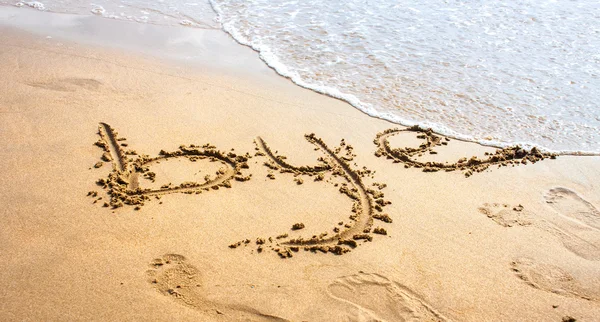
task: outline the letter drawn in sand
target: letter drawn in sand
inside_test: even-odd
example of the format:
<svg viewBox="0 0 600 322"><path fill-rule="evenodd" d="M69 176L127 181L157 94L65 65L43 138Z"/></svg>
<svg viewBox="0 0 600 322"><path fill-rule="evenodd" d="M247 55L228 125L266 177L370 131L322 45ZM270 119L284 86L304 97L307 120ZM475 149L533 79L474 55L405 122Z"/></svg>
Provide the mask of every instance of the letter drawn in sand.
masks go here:
<svg viewBox="0 0 600 322"><path fill-rule="evenodd" d="M437 153L432 149L436 146L447 145L449 139L442 140L442 138L434 134L431 129L424 129L418 126L414 126L406 129L389 129L377 134L374 143L378 148L375 154L377 157L384 156L396 163L404 163L406 168L414 167L417 168L422 168L424 172L435 172L443 170L448 172L458 170L465 171L465 176L469 177L475 172L481 172L487 169L492 165L496 165L500 166L512 164L513 165L532 163L548 158L555 159L557 154L545 153L540 151L535 147L530 150L526 150L518 146L499 149L493 154L489 154L488 158L484 159L479 159L474 156L469 159L463 158L452 164L436 162L421 162L414 159L415 156L419 156L428 151L431 153ZM403 132L419 132L418 138L425 139L425 143L421 144L418 148L391 148L388 138Z"/></svg>
<svg viewBox="0 0 600 322"><path fill-rule="evenodd" d="M373 232L386 236L387 232L384 228L377 227L372 231L373 219L377 219L390 224L392 220L387 214L381 213L386 205L392 203L383 199L384 195L380 190L387 185L377 183L373 184L378 190L367 188L363 182L363 178L373 173L369 169L354 170L348 162L353 160L353 148L342 140L340 146L333 150L328 147L322 139L318 138L313 134L309 134L304 137L325 155L319 158L320 163L314 166L294 166L285 161L286 157L276 155L267 145L265 141L259 137L255 140L259 156L265 156L269 159L264 165L273 170L278 170L282 173L294 173L296 184L303 183L302 175L315 181L326 182L325 175L337 176L343 178L345 182L338 186L339 191L353 201L352 213L349 217L350 221L346 223L342 222L330 232L326 231L309 239L299 238L292 238L286 233L266 239L260 238L256 239L257 251L261 253L265 246L278 253L281 258L291 258L293 253L303 249L307 251L329 253L340 255L348 252L359 245L359 242L369 242L373 240ZM228 247L233 248L249 245L251 240L247 239L233 244ZM290 224L291 230L299 230L305 227L303 223Z"/></svg>
<svg viewBox="0 0 600 322"><path fill-rule="evenodd" d="M127 146L124 138L120 138L115 130L105 123L99 123L99 134L100 138L95 144L103 149L102 161L112 162L113 167L107 178L98 180L97 184L107 190L111 200L103 206L116 208L126 205L135 205L137 209L153 196L158 197L165 194L176 193L197 194L221 187L230 188L232 179L236 181L248 181L251 175L243 176L242 169L248 168L247 160L252 157L248 154L244 155L238 155L232 152L221 152L208 143L202 146L191 145L187 146L182 145L176 152L168 152L161 150L158 157L150 157L146 155L138 155L136 151L123 149ZM184 182L177 186L169 184L157 189L139 188L139 176L142 175L153 182L156 174L150 171L148 167L161 161L176 158L186 158L192 161L207 159L220 162L224 167L219 170L215 178L206 177L205 182ZM91 192L87 195L97 196L97 192ZM94 166L100 168L101 164Z"/></svg>

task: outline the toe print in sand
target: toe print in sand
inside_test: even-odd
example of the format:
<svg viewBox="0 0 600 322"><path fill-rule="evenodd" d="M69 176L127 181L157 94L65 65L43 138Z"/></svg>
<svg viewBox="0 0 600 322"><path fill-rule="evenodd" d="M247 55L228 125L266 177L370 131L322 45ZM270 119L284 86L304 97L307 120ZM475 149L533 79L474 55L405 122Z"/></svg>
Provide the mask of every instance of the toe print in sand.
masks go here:
<svg viewBox="0 0 600 322"><path fill-rule="evenodd" d="M153 197L159 199L161 195L172 193L198 194L223 187L228 188L232 186L232 181L248 181L251 175L245 176L241 171L248 168L247 160L252 157L248 154L242 156L232 152L223 152L208 144L201 146L192 145L188 146L180 145L179 150L172 152L160 151L158 156L138 155L137 151L129 149L125 138L118 137L118 133L106 123L100 123L98 131L100 138L95 144L103 149L102 162L95 163L94 167L99 168L106 162L112 163L112 169L107 178L98 179L97 184L105 189L108 193L110 200L104 203L105 207L117 208L126 205L133 205L138 209ZM214 162L218 162L220 166L213 175L207 174L202 182L186 181L176 185L170 183L154 188L146 188L140 183L140 179L145 179L151 182L156 181L156 173L150 171L149 167L178 158L185 158L192 162L205 159ZM91 190L88 195L96 198L98 193ZM98 197L97 201L103 197Z"/></svg>
<svg viewBox="0 0 600 322"><path fill-rule="evenodd" d="M499 149L493 154L485 153L488 157L484 159L480 159L474 156L469 159L463 158L454 163L428 162L422 162L415 159L415 157L419 157L426 153L436 154L435 147L449 144L449 138L443 139L433 133L431 129L424 129L418 126L414 126L406 129L389 129L377 134L374 143L378 148L375 154L377 157L384 156L389 159L392 159L394 163L403 163L406 168L414 167L417 168L422 168L424 172L436 172L441 170L449 172L457 170L464 171L466 178L477 172L481 172L493 165L502 166L534 163L549 158L554 159L557 155L543 152L534 147L530 150L526 150L518 146ZM426 141L417 148L392 148L389 142L389 138L404 132L415 132L419 133L418 138Z"/></svg>
<svg viewBox="0 0 600 322"><path fill-rule="evenodd" d="M285 161L286 157L278 155L271 150L263 139L259 137L255 141L258 150L257 155L266 157L267 161L263 164L272 170L276 170L294 177L297 184L301 184L306 180L312 180L332 185L348 198L351 203L350 215L346 218L342 218L337 227L331 227L320 234L311 236L307 238L299 237L293 238L288 235L292 230L300 230L304 228L304 223L290 223L290 232L283 232L275 237L246 239L230 245L231 249L251 245L260 253L265 249L269 249L278 253L281 258L288 258L300 250L335 254L340 255L348 252L362 243L371 242L374 238L373 234L387 235L386 229L380 226L393 221L388 214L383 213L383 207L391 203L384 199L384 194L380 191L387 185L376 183L372 185L373 189L367 187L363 182L364 177L372 176L372 171L365 168L356 171L350 163L354 157L353 148L343 140L338 148L330 149L325 142L313 134L309 134L304 137L324 155L318 159L319 163L314 166L294 166ZM339 178L344 181L340 184L332 182L331 178ZM269 178L274 178L274 174L269 172Z"/></svg>

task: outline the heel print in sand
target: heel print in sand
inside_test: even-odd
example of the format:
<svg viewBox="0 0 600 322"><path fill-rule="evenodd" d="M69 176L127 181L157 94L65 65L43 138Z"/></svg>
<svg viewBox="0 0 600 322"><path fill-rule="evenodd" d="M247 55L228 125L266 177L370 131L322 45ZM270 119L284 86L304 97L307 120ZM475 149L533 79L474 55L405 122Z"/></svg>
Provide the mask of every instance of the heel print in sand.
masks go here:
<svg viewBox="0 0 600 322"><path fill-rule="evenodd" d="M262 313L255 309L241 305L233 305L221 304L210 301L204 296L204 286L202 283L202 272L195 266L189 263L184 256L176 254L167 254L155 259L150 263L150 269L146 272L148 283L161 294L182 305L216 316L221 316L225 319L235 321L287 321L286 319Z"/></svg>
<svg viewBox="0 0 600 322"><path fill-rule="evenodd" d="M259 156L265 156L269 159L264 164L272 170L278 170L282 173L293 174L297 183L302 184L303 180L311 178L315 181L330 183L329 177L341 177L345 182L339 185L339 191L352 201L352 212L347 221L341 221L339 225L330 230L306 239L301 237L295 238L290 238L287 232L276 237L258 238L253 241L249 239L232 244L231 248L255 244L259 253L268 248L278 253L281 258L292 257L294 252L301 250L316 252L329 253L340 255L348 252L359 245L373 240L373 234L387 235L387 231L380 227L373 228L374 218L381 223L391 223L392 219L386 214L382 213L384 207L391 203L383 199L384 195L380 190L385 188L385 184L373 183L374 189L366 188L362 179L373 174L366 167L361 170L354 170L349 162L353 160L353 148L342 140L341 145L333 150L326 145L324 141L312 134L304 136L308 141L315 146L315 150L320 150L324 155L317 160L321 163L314 166L294 166L285 161L286 157L276 155L260 137L255 140ZM305 227L301 222L291 225L291 230L299 230ZM337 183L333 185L338 187Z"/></svg>
<svg viewBox="0 0 600 322"><path fill-rule="evenodd" d="M161 150L158 157L152 157L145 155L138 155L135 150L127 150L123 148L128 146L124 138L120 138L115 130L106 123L100 123L98 131L100 138L95 144L103 149L102 161L112 162L112 169L107 178L99 179L96 183L107 190L110 197L110 202L104 203L105 207L117 208L126 205L135 205L137 210L154 195L157 199L161 195L172 193L198 194L223 187L231 188L231 181L247 181L251 177L242 175L242 169L248 168L247 160L252 157L248 154L240 155L230 152L221 152L208 143L202 146L191 145L187 146L182 145L176 152L168 152ZM149 166L167 160L177 158L186 158L193 162L202 159L207 159L213 162L220 162L222 166L217 172L215 177L206 176L204 182L196 182L188 181L175 186L170 184L164 185L158 189L141 188L139 183L140 175L149 180L154 181L156 174L150 171ZM94 166L98 169L103 163L99 162ZM97 192L91 192L87 194L96 197Z"/></svg>
<svg viewBox="0 0 600 322"><path fill-rule="evenodd" d="M365 320L372 321L449 321L429 304L408 288L400 284L391 281L385 277L377 274L373 274L359 273L359 274L337 278L333 283L328 286L329 295L334 298L352 305L358 309L358 315Z"/></svg>
<svg viewBox="0 0 600 322"><path fill-rule="evenodd" d="M394 163L404 163L406 168L414 167L417 168L422 168L424 172L451 171L459 170L465 172L465 176L469 177L475 172L481 172L487 169L492 165L505 166L510 164L514 165L532 163L548 158L555 159L557 155L553 154L540 152L537 148L526 150L518 146L499 149L493 154L489 154L488 158L482 160L475 157L469 159L463 158L452 164L436 162L422 162L415 160L415 156L420 156L427 152L432 153L436 153L433 149L434 147L448 144L449 139L442 140L442 138L434 134L431 129L424 129L418 126L414 126L406 129L389 129L377 134L374 143L378 148L375 154L377 157L384 156L389 159L392 159ZM417 148L391 148L388 138L404 132L419 132L418 138L426 140Z"/></svg>

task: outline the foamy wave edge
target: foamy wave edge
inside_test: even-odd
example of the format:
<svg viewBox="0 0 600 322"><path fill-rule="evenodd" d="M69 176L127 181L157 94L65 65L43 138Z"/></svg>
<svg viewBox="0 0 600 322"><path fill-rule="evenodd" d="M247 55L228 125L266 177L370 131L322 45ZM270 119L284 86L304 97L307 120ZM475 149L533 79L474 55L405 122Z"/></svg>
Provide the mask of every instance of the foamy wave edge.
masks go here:
<svg viewBox="0 0 600 322"><path fill-rule="evenodd" d="M211 6L217 15L218 19L221 23L222 30L228 34L237 42L252 49L258 53L261 60L280 75L289 79L297 85L303 88L344 101L366 114L372 117L388 121L403 126L409 127L415 125L427 128L431 128L435 133L452 138L464 141L473 142L486 146L501 148L518 145L528 149L536 147L544 151L561 155L590 156L600 156L600 152L592 151L564 150L553 150L535 143L518 141L516 142L504 142L492 140L478 139L472 136L458 133L441 124L426 122L419 122L412 120L402 118L397 115L387 112L379 112L371 106L362 102L359 98L351 94L342 93L339 89L327 86L322 86L309 83L303 80L300 75L288 69L286 65L280 62L277 56L273 54L270 48L261 44L253 44L234 27L232 22L225 22L223 18L222 10L218 4L213 0L208 0Z"/></svg>

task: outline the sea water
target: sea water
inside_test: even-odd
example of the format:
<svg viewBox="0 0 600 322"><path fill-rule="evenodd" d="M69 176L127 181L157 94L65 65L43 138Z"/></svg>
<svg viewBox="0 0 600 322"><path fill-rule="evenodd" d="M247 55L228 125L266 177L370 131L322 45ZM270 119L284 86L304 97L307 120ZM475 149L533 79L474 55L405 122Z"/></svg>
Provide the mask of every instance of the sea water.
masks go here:
<svg viewBox="0 0 600 322"><path fill-rule="evenodd" d="M157 24L180 25L196 28L222 28L240 43L252 47L269 66L298 85L345 100L367 114L404 125L420 125L450 136L494 145L534 145L553 152L600 154L600 1L517 0L505 2L485 0L443 1L423 0L401 1L377 0L282 1L268 0L157 0L103 0L91 2L76 0L45 0L41 2L11 2L0 0L1 3L59 12L95 14L109 18Z"/></svg>

